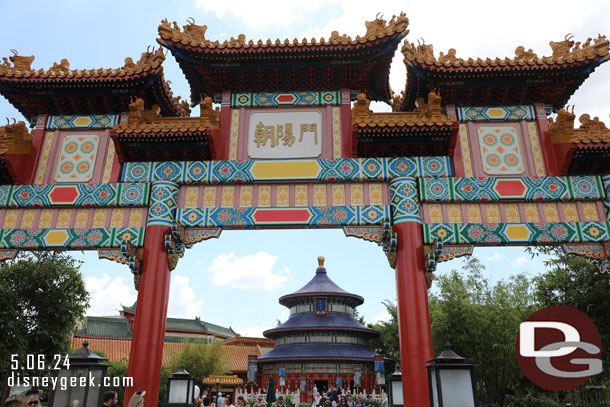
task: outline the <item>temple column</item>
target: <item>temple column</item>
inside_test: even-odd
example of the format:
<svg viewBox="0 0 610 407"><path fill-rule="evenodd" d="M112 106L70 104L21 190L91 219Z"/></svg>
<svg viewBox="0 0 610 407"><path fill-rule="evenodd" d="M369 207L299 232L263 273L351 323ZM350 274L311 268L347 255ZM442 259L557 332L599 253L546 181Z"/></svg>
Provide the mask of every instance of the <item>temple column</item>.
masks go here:
<svg viewBox="0 0 610 407"><path fill-rule="evenodd" d="M125 406L135 391L146 390L145 398L149 404L156 405L158 398L169 293L170 281L170 270L167 250L165 246L165 236L171 233L170 226L174 220L178 193L178 185L168 181L155 181L151 189L151 204L149 208L142 263L133 335L129 359L128 376L133 378L133 386L126 389L124 402Z"/></svg>
<svg viewBox="0 0 610 407"><path fill-rule="evenodd" d="M390 181L391 200L393 212L393 231L397 234L396 263L397 308L399 328L399 342L404 403L404 407L429 407L429 398L427 372L423 367L426 360L433 359L433 350L425 270L424 244L419 205L416 178L400 177Z"/></svg>
<svg viewBox="0 0 610 407"><path fill-rule="evenodd" d="M536 119L536 124L539 137L547 176L557 176L561 175L558 166L554 148L551 139L548 120L546 114L545 105L535 105Z"/></svg>

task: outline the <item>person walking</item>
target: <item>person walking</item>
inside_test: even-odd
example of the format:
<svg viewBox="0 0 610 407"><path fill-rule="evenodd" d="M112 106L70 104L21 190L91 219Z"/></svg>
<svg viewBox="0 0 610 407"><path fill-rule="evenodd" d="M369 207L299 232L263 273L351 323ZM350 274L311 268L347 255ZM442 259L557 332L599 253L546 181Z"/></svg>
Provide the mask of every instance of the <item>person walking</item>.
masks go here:
<svg viewBox="0 0 610 407"><path fill-rule="evenodd" d="M104 393L103 406L110 407L116 407L118 404L118 396L117 392L113 391L108 391Z"/></svg>

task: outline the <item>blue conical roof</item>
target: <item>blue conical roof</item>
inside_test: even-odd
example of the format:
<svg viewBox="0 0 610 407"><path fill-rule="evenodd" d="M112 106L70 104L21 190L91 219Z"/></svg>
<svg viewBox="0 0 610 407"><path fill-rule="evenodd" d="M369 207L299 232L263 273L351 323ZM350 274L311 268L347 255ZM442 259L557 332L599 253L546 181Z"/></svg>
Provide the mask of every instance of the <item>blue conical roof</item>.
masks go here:
<svg viewBox="0 0 610 407"><path fill-rule="evenodd" d="M312 297L320 295L338 297L345 297L351 299L354 307L362 304L364 300L361 296L347 292L341 288L328 277L326 270L324 267L324 257L318 257L319 266L316 270L315 276L304 286L296 292L282 296L279 300L280 304L290 307L294 300L306 297Z"/></svg>

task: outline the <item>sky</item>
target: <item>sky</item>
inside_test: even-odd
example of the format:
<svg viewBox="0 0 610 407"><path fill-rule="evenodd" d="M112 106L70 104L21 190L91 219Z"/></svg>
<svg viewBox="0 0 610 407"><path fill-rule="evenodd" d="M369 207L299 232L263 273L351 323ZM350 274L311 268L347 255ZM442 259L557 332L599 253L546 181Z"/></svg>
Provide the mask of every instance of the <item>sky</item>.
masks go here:
<svg viewBox="0 0 610 407"><path fill-rule="evenodd" d="M458 58L512 57L518 45L533 49L539 56L552 54L548 41L561 41L569 32L580 42L600 34L610 34L610 1L584 0L577 3L560 0L551 2L514 0L500 3L489 1L310 0L306 1L280 0L265 1L237 0L228 1L206 0L157 1L33 0L26 2L0 0L0 57L12 55L10 49L17 49L21 55L35 55L34 69L47 68L66 57L73 69L112 68L123 66L126 56L136 60L149 45L156 46L157 28L163 17L184 26L188 17L208 26L206 38L222 41L243 33L249 39L328 38L334 30L353 36L365 34L365 21L372 21L379 12L388 20L404 10L410 22L407 41L416 42L420 38L433 45L435 54L455 47ZM395 301L396 295L394 274L381 248L372 243L346 236L339 230L224 231L219 238L203 242L188 250L172 273L168 316L186 318L200 317L205 321L231 327L243 336L256 336L288 318L288 310L278 304L278 297L299 289L313 277L319 255L325 256L328 275L341 287L366 298L359 311L368 322L387 319L383 300ZM99 260L95 251L72 254L83 262L81 269L92 297L88 315L117 315L121 305L131 305L136 298L132 275L126 267L106 260ZM476 248L475 253L486 267L485 276L495 282L520 272L533 276L544 271L543 257L532 258L519 247ZM597 69L567 103L575 106L576 115L587 113L609 123L610 103L610 64L604 64ZM175 94L187 99L190 93L186 80L169 54L164 64L164 72ZM404 89L406 77L402 55L398 51L391 66L390 83L396 93ZM23 118L5 99L0 98L0 117ZM462 259L439 264L437 274L460 268ZM371 106L376 111L390 110L385 104L377 103Z"/></svg>

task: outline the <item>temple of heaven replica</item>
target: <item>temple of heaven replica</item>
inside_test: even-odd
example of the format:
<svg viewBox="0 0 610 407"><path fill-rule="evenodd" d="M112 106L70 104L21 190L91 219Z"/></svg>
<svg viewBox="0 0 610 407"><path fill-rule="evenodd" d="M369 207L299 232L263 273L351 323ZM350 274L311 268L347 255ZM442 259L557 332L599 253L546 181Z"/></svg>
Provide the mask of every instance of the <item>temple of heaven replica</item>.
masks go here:
<svg viewBox="0 0 610 407"><path fill-rule="evenodd" d="M354 318L356 307L365 302L361 296L347 292L341 288L330 279L324 266L324 257L318 257L319 265L312 280L296 292L282 296L279 300L280 304L290 309L290 318L285 322L264 332L264 336L275 341L275 349L257 358L258 370L262 372L262 380L259 384L266 388L271 375L280 387L285 387L289 392L298 390L305 392L300 402L310 402L314 386L321 392L331 386L348 390L363 391L370 394L377 385L384 385L385 362L383 356L375 353L368 348L368 340L379 336L379 332L361 324Z"/></svg>

